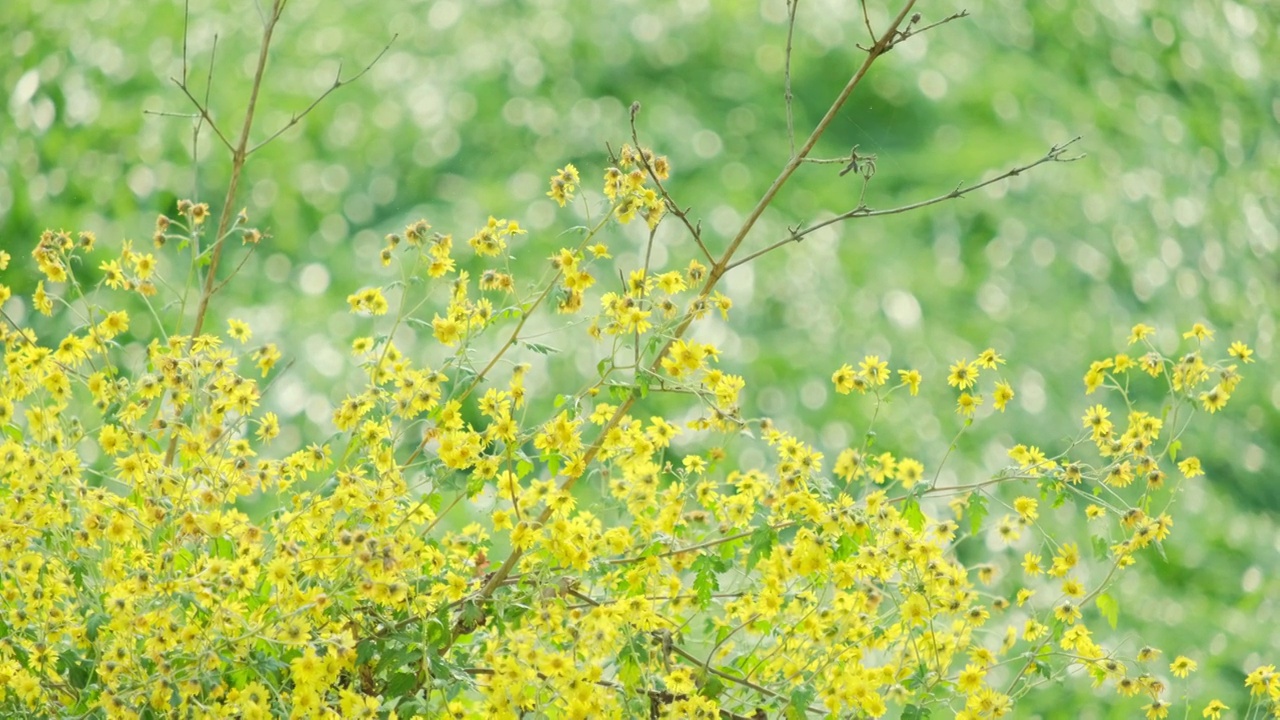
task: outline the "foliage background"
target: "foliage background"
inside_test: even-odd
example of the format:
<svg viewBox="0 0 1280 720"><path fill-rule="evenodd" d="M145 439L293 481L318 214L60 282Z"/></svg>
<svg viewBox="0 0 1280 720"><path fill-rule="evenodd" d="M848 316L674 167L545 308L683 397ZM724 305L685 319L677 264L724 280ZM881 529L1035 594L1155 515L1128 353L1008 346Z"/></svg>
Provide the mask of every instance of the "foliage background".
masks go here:
<svg viewBox="0 0 1280 720"><path fill-rule="evenodd" d="M828 398L831 370L874 352L926 370L941 408L943 364L993 344L1010 358L1017 398L1012 416L977 424L946 471L966 476L1003 463L1003 449L1018 441L1056 448L1085 408L1080 379L1090 359L1112 353L1135 321L1156 324L1172 349L1174 332L1200 320L1255 347L1259 362L1214 427L1186 441L1204 459L1209 477L1186 493L1165 561L1142 564L1119 584L1123 626L1138 640L1200 659L1204 697L1242 698L1243 671L1280 654L1279 488L1272 465L1280 452L1280 385L1275 338L1280 276L1280 83L1264 69L1279 54L1280 5L1272 3L976 0L965 4L922 4L925 23L966 8L972 16L904 43L873 70L869 92L854 97L815 154L835 158L853 146L879 156L867 203L878 209L921 199L1039 156L1052 144L1083 134L1081 163L1048 167L966 199L908 215L842 224L729 274L725 290L737 303L723 366L748 377L752 407L835 452L861 435L867 409ZM382 236L421 216L464 240L493 213L530 228L524 259L539 263L560 241L544 178L568 161L595 178L609 144L628 140L627 106L640 100L642 141L672 158L674 197L702 220L714 252L772 178L788 154L782 87L786 4L719 0L587 3L572 0L364 3L292 0L272 57L258 127L262 138L327 87L339 69L351 75L398 34L382 62L250 160L241 203L274 236L243 272L269 281L231 284L216 306L292 352L298 362L266 398L302 438L322 437L349 362L342 342L354 333L343 299L375 273ZM0 113L0 247L24 254L44 227L95 230L104 244L128 237L147 245L153 218L183 196L219 203L229 163L206 127L192 162L191 122L153 113L191 111L172 81L183 69L183 4L97 0L53 4L13 0L0 7L4 113ZM857 2L801 0L792 68L797 132L803 137L855 66L865 34ZM253 3L193 0L186 64L200 90L213 58L211 105L224 124L241 112L260 20ZM854 207L858 184L826 164L804 168L747 242L757 248L784 236L786 227ZM922 414L916 403L879 422L887 448L937 460L959 420ZM1097 717L1126 716L1134 703L1097 702L1083 681L1032 696L1049 709L1072 701ZM693 251L671 227L654 265L686 260ZM16 298L5 309L20 318L26 307ZM897 9L872 4L872 21ZM556 372L577 372L568 352Z"/></svg>

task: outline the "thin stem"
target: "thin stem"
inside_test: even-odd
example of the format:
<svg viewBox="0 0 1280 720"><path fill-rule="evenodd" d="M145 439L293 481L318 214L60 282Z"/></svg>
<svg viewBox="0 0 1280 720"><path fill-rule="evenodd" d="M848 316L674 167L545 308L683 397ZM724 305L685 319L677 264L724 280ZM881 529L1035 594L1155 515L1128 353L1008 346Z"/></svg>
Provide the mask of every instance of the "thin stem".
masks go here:
<svg viewBox="0 0 1280 720"><path fill-rule="evenodd" d="M791 73L791 65L793 54L793 37L797 11L799 0L788 0L788 22L784 60L784 98L789 148L789 158L794 158L796 154Z"/></svg>
<svg viewBox="0 0 1280 720"><path fill-rule="evenodd" d="M966 196L978 190L1019 175L1040 165L1051 162L1073 162L1085 156L1063 157L1064 150L1082 138L1078 136L1066 142L1053 146L1044 156L1033 162L1013 168L988 180L968 186L958 185L954 190L939 196L901 206L879 210L871 209L860 201L858 207L829 219L814 224L805 228L793 230L787 237L730 264L725 271L737 267L786 245L799 242L812 233L829 226L850 219L878 217L901 214Z"/></svg>
<svg viewBox="0 0 1280 720"><path fill-rule="evenodd" d="M819 122L797 154L789 160L773 183L760 199L720 258L711 269L698 298L707 298L722 278L733 257L759 218L808 155L877 59L890 47L898 26L905 20L917 0L906 0L897 17L875 45ZM616 426L635 404L638 395L633 394L623 401L600 430L596 440L585 450L582 459L582 466L589 466L601 449L603 440L609 430ZM524 554L518 549L513 549L501 566L495 571L475 596L478 603L489 599L511 573ZM676 341L682 338L694 320L692 313L677 327L667 342L656 355L652 365L655 371L661 367L661 361ZM559 489L567 493L576 483L578 478L567 478ZM461 623L454 627L453 640L465 632ZM550 517L551 509L543 510L541 522Z"/></svg>
<svg viewBox="0 0 1280 720"><path fill-rule="evenodd" d="M287 123L265 139L247 150L247 155L251 155L266 146L288 130L296 125L320 104L329 94L346 85L356 82L367 73L381 59L398 37L398 34L393 36L377 55L356 75L346 80L341 79L341 65L339 65L338 71L332 84L301 111L293 114Z"/></svg>
<svg viewBox="0 0 1280 720"><path fill-rule="evenodd" d="M688 216L689 208L682 209L671 196L648 161L640 150L640 143L635 121L639 111L639 104L635 103L631 116L631 124L632 138L639 156L639 162L651 180L657 188L668 210L683 223L708 262L713 262L714 259L702 240L700 223L693 223ZM651 230L649 241L651 250L653 239L653 234L656 230L656 226ZM648 250L646 256L646 277L648 269Z"/></svg>

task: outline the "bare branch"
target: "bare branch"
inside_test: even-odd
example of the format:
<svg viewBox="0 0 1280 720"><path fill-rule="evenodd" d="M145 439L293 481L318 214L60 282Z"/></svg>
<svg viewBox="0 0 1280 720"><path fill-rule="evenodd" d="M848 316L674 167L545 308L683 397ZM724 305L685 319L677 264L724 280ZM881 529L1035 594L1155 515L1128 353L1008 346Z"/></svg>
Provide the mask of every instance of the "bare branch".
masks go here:
<svg viewBox="0 0 1280 720"><path fill-rule="evenodd" d="M183 113L167 111L142 110L144 115L151 115L161 117L169 117L187 119L196 119L201 117L199 113Z"/></svg>
<svg viewBox="0 0 1280 720"><path fill-rule="evenodd" d="M357 81L367 73L381 59L398 37L398 33L386 44L373 60L354 76L345 80L341 79L341 64L332 84L327 89L300 112L293 114L288 122L264 140L258 143L246 152L246 155L251 155L273 141L285 132L296 125L320 104L331 93L344 86Z"/></svg>
<svg viewBox="0 0 1280 720"><path fill-rule="evenodd" d="M961 198L975 191L1017 176L1042 164L1053 162L1063 163L1076 161L1084 157L1083 154L1070 157L1063 157L1067 148L1082 138L1078 136L1066 142L1052 147L1045 155L1033 162L1013 168L999 175L982 182L969 186L959 185L953 190L945 194L906 205L880 210L871 209L861 202L855 209L802 229L793 229L787 237L728 265L726 271L739 266L788 244L799 242L812 233L820 229L845 220L901 214L954 199Z"/></svg>
<svg viewBox="0 0 1280 720"><path fill-rule="evenodd" d="M170 78L182 91L197 109L199 116L203 122L207 122L220 140L228 150L234 152L234 147L229 139L225 136L201 101L194 97L186 86L176 78Z"/></svg>
<svg viewBox="0 0 1280 720"><path fill-rule="evenodd" d="M866 0L861 0L861 6L863 13L864 24L868 32L868 35L870 42L874 43L876 39L876 34L872 28L867 7L867 3Z"/></svg>
<svg viewBox="0 0 1280 720"><path fill-rule="evenodd" d="M185 86L188 74L187 69L189 25L189 0L184 3L183 45L182 50L182 73L180 86Z"/></svg>
<svg viewBox="0 0 1280 720"><path fill-rule="evenodd" d="M879 57L887 51L899 27L905 20L917 0L905 0L903 6L885 33L876 43L833 102L794 157L789 160L749 214L719 259L713 265L699 293L699 298L708 298L716 288L741 245L763 213L800 166ZM512 572L523 556L523 552L516 547L473 596L478 604L487 602ZM637 397L633 395L623 401L601 428L596 440L585 449L580 461L590 465L602 448L602 440L612 428L616 426L635 404ZM693 323L694 317L690 314L674 329L666 343L656 354L651 368L660 368L662 361L676 341L682 338ZM577 482L577 478L567 478L560 486L560 491L569 492ZM453 629L451 644L466 631L460 621ZM551 509L543 510L541 521L549 517Z"/></svg>
<svg viewBox="0 0 1280 720"><path fill-rule="evenodd" d="M688 216L688 212L691 208L681 209L671 196L642 152L636 125L636 118L640 109L640 103L633 103L630 117L631 133L639 158L639 162L657 188L668 210L674 215L679 218L688 230L706 259L711 263L714 258L706 247L701 238L700 223L692 223ZM649 253L647 250L645 270L648 274L648 261ZM652 231L649 240L649 249L651 250L653 239Z"/></svg>
<svg viewBox="0 0 1280 720"><path fill-rule="evenodd" d="M784 96L788 139L790 153L788 158L794 158L796 153L795 148L795 138L793 108L793 98L791 80L791 63L793 55L793 36L796 18L796 14L799 0L788 0L788 24L784 60Z"/></svg>
<svg viewBox="0 0 1280 720"><path fill-rule="evenodd" d="M943 19L925 26L913 30L909 30L905 37L900 38L899 42L909 37L921 34L927 31L962 18L970 17L966 8Z"/></svg>
<svg viewBox="0 0 1280 720"><path fill-rule="evenodd" d="M933 23L919 28L915 27L921 20L921 13L915 13L911 18L906 28L898 31L884 51L886 52L894 47L910 38L923 33L929 30L962 18L968 17L969 13L966 9ZM864 18L866 17L865 0L863 4ZM859 46L859 48L867 51L871 49Z"/></svg>

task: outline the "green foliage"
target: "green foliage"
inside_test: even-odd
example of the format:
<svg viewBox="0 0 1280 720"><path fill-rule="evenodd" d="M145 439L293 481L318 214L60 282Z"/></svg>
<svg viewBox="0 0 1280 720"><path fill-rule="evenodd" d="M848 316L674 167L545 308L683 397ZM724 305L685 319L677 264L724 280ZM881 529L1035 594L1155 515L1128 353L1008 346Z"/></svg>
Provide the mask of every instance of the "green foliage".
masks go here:
<svg viewBox="0 0 1280 720"><path fill-rule="evenodd" d="M167 74L186 79L198 104L216 27L219 57L252 57L254 13L221 17L196 8L180 67L176 42L152 44L149 71L108 37L174 38L177 16L100 2L90 8L96 40L53 42L85 21L79 12L10 2L0 14L13 49L0 207L6 257L4 444L5 586L40 588L41 598L5 597L4 701L12 712L120 717L215 705L230 713L396 713L691 714L937 713L1097 704L1092 690L1067 678L1078 667L1124 696L1136 681L1162 710L1160 668L1120 644L1071 634L1100 620L1168 645L1160 619L1121 610L1177 589L1177 610L1257 623L1264 586L1247 537L1268 533L1269 520L1217 523L1231 496L1280 505L1256 478L1274 444L1275 408L1235 372L1253 353L1196 331L1137 339L1150 364L1123 368L1113 340L1137 321L1182 327L1206 317L1227 336L1258 337L1258 359L1270 359L1276 170L1252 159L1274 155L1258 62L1275 34L1263 8L1155 10L1139 21L1111 5L1095 16L1064 4L1004 5L900 41L830 126L759 220L747 211L792 151L788 120L804 135L857 62L862 15L797 15L794 49L782 52L786 13L730 7L638 16L623 5L586 8L567 29L556 3L509 10L511 32L449 4L331 19L332 33L280 32L252 142L267 138L334 81L316 54L377 56L386 27L407 33L380 65L251 157L239 195L210 194L242 169L224 161L214 122L232 143L254 63L217 65L196 163L186 160L192 125L133 109L170 110L185 97L156 94ZM992 164L1064 160L1062 140L1084 131L1091 160L966 193ZM1203 623L1177 642L1210 666L1267 650ZM947 365L989 344L1009 351L1012 369L960 360L989 384L943 389ZM1114 413L1115 431L1079 430L1081 361L1093 357L1085 388ZM1237 677L1205 674L1164 694L1245 700ZM871 223L877 212L946 193L962 178L967 200ZM445 71L413 42L429 24L440 55L472 59ZM849 403L813 379L864 353L863 368L838 370L834 390L867 396ZM1255 698L1280 681L1263 665L1246 679ZM620 87L645 102L628 135ZM157 211L156 254L116 238L145 236ZM472 236L468 253L418 216ZM927 380L890 384L884 359ZM776 100L784 57L795 103ZM728 46L709 28L731 21L741 34ZM894 8L870 8L869 22L884 29ZM285 282L316 302L282 301ZM697 89L671 67L699 67ZM966 690L968 668L993 676ZM1187 424L1198 406L1215 422Z"/></svg>

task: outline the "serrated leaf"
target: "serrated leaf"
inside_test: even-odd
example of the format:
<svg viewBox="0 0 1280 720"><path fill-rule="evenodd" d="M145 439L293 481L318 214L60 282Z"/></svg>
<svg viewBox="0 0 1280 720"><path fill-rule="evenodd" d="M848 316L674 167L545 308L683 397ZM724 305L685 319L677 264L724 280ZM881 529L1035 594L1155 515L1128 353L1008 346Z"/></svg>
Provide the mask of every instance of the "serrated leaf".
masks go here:
<svg viewBox="0 0 1280 720"><path fill-rule="evenodd" d="M790 695L790 701L788 705L788 711L794 711L797 713L796 717L805 717L807 713L807 708L817 695L816 691L812 686L806 685L793 689Z"/></svg>
<svg viewBox="0 0 1280 720"><path fill-rule="evenodd" d="M705 607L709 604L712 594L719 589L718 575L724 568L724 561L717 557L706 555L699 555L692 564L695 574L693 585L698 603L700 607Z"/></svg>
<svg viewBox="0 0 1280 720"><path fill-rule="evenodd" d="M522 344L527 348L537 353L544 355L558 353L561 351L554 347L530 341L524 341Z"/></svg>
<svg viewBox="0 0 1280 720"><path fill-rule="evenodd" d="M746 563L747 569L754 568L760 559L768 555L772 550L777 538L777 533L773 528L767 526L756 529L750 537L750 547Z"/></svg>
<svg viewBox="0 0 1280 720"><path fill-rule="evenodd" d="M1117 600L1108 594L1102 593L1095 598L1095 604L1103 617L1105 618L1112 629L1116 629L1118 621L1119 605Z"/></svg>

